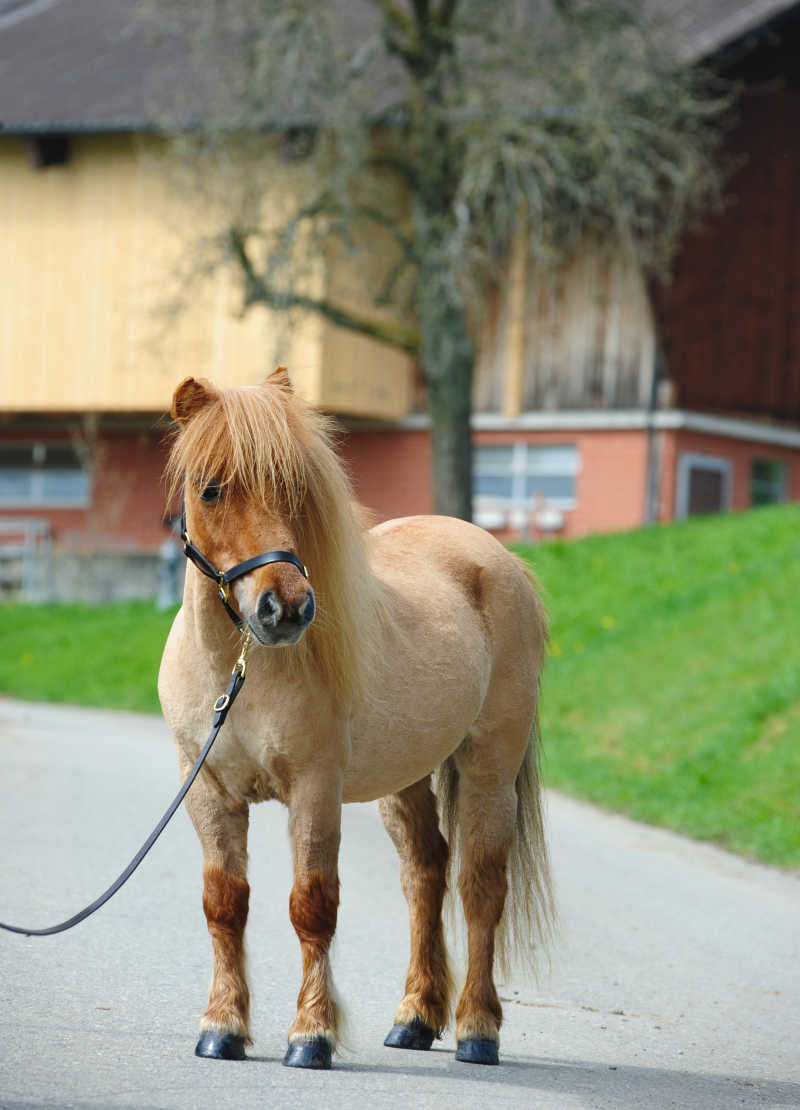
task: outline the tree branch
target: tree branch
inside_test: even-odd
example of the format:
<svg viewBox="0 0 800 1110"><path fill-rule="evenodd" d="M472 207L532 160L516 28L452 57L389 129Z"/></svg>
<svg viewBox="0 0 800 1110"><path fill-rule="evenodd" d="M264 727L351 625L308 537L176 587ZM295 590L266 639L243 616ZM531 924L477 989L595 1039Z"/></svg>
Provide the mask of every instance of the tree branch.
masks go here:
<svg viewBox="0 0 800 1110"><path fill-rule="evenodd" d="M417 174L412 164L396 156L388 155L377 155L367 159L364 164L367 168L388 169L397 174L410 188L414 189L417 185Z"/></svg>
<svg viewBox="0 0 800 1110"><path fill-rule="evenodd" d="M295 293L284 293L264 290L273 300L266 299L265 303L277 308L297 308L317 313L339 326L374 339L382 343L400 350L414 358L419 358L420 342L418 330L404 325L363 316L345 309L326 300Z"/></svg>
<svg viewBox="0 0 800 1110"><path fill-rule="evenodd" d="M372 205L355 202L348 209L338 203L332 193L323 192L304 208L300 209L280 232L279 241L284 246L294 238L301 223L305 220L313 220L319 216L325 215L333 219L338 216L347 215L348 211L385 229L392 237L407 261L417 262L413 241L399 228L397 219L380 208ZM244 229L239 228L238 233L244 241L248 235ZM329 232L334 235L343 235L340 229L333 227Z"/></svg>
<svg viewBox="0 0 800 1110"><path fill-rule="evenodd" d="M439 8L435 15L436 21L440 28L449 28L452 22L458 4L458 0L441 0Z"/></svg>
<svg viewBox="0 0 800 1110"><path fill-rule="evenodd" d="M412 0L416 20L418 25L423 26L427 22L429 15L429 0Z"/></svg>
<svg viewBox="0 0 800 1110"><path fill-rule="evenodd" d="M414 262L418 261L413 241L400 230L395 219L379 208L368 205L357 204L354 209L357 214L365 219L370 221L385 229L389 232L408 260Z"/></svg>
<svg viewBox="0 0 800 1110"><path fill-rule="evenodd" d="M397 285L401 277L410 264L409 259L401 257L394 265L389 272L383 286L379 292L373 297L373 301L376 306L386 306L390 305Z"/></svg>
<svg viewBox="0 0 800 1110"><path fill-rule="evenodd" d="M412 73L419 66L421 54L418 28L410 15L391 0L374 0L385 17L383 33L387 51L398 56Z"/></svg>
<svg viewBox="0 0 800 1110"><path fill-rule="evenodd" d="M240 229L231 228L228 237L231 252L241 268L245 284L244 307L259 303L278 310L300 309L318 314L339 326L358 333L400 350L416 358L419 354L419 335L415 328L388 321L381 321L346 309L324 298L317 298L290 290L278 290L271 286L256 272L247 250L246 237Z"/></svg>
<svg viewBox="0 0 800 1110"><path fill-rule="evenodd" d="M413 37L414 31L414 25L408 14L396 3L391 0L374 0L385 16L387 23L394 31L398 31L404 34L409 38Z"/></svg>

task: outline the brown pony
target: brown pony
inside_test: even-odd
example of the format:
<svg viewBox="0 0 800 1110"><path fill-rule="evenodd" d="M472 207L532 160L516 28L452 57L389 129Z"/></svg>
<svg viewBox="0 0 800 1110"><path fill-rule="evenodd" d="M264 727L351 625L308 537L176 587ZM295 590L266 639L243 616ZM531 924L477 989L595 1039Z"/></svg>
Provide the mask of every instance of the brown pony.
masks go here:
<svg viewBox="0 0 800 1110"><path fill-rule="evenodd" d="M205 856L203 904L213 945L213 980L196 1053L207 1057L241 1059L250 1037L243 937L248 910L247 841L249 804L275 798L288 807L294 874L288 910L302 950L302 979L285 1065L329 1068L339 1023L328 954L336 926L339 892L337 863L342 803L379 799L380 814L399 855L401 880L410 913L411 959L404 991L386 1045L427 1049L450 1021L452 988L441 918L450 861L460 856L458 885L467 925L468 968L456 1011L457 1060L497 1064L501 1009L493 979L494 956L531 953L551 921L551 896L540 805L535 728L538 685L546 633L544 610L522 565L485 531L457 519L421 516L386 522L364 532L326 420L297 398L282 367L260 386L223 390L189 377L176 390L171 411L178 425L168 467L174 489L184 488L187 533L196 547L221 570L273 548L294 554L308 567L308 580L295 562L275 562L255 568L232 584L230 599L260 648L249 655L247 686L185 802ZM213 696L224 688L236 653L235 630L219 601L215 584L189 564L183 600L165 647L159 678L160 703L175 736L181 773L188 774L208 731Z"/></svg>

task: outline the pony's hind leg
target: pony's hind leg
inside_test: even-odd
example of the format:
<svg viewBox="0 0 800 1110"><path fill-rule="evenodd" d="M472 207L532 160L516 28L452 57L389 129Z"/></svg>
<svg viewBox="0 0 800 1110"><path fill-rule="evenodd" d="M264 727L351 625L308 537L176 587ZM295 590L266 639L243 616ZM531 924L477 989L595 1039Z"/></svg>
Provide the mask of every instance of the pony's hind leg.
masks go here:
<svg viewBox="0 0 800 1110"><path fill-rule="evenodd" d="M248 913L249 887L246 876L247 854L248 808L227 803L200 775L186 797L186 806L201 843L203 854L203 906L213 949L213 975L207 1008L200 1024L200 1035L194 1054L206 1058L240 1060L245 1058L245 1044L250 1043L249 1018L249 993L245 968L244 933Z"/></svg>
<svg viewBox="0 0 800 1110"><path fill-rule="evenodd" d="M434 795L430 788L430 779L426 778L397 794L381 799L379 805L384 824L398 852L402 887L409 908L411 957L405 986L405 994L394 1016L394 1024L384 1043L388 1046L413 1049L428 1049L435 1037L440 1037L449 1020L452 985L443 932L441 914L446 885L448 846L440 832Z"/></svg>
<svg viewBox="0 0 800 1110"><path fill-rule="evenodd" d="M457 1061L497 1065L502 1010L493 979L495 932L502 918L507 891L507 864L514 831L517 799L514 784L484 789L462 773L458 801L462 859L458 885L467 924L467 976L456 1010Z"/></svg>

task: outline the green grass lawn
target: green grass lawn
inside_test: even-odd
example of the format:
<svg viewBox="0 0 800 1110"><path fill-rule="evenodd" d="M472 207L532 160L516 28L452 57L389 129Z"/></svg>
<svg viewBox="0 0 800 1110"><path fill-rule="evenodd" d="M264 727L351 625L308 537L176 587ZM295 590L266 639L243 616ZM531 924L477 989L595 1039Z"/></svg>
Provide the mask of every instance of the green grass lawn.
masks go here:
<svg viewBox="0 0 800 1110"><path fill-rule="evenodd" d="M543 684L544 775L548 784L606 807L784 866L800 866L800 506L785 506L614 535L519 549L540 576L551 619L551 649Z"/></svg>
<svg viewBox="0 0 800 1110"><path fill-rule="evenodd" d="M543 683L544 776L547 784L614 810L784 866L800 865L800 506L786 506L627 533L519 549L539 575L551 618L552 643ZM0 690L15 697L157 712L156 674L172 613L158 613L149 602L106 606L3 606L0 658Z"/></svg>
<svg viewBox="0 0 800 1110"><path fill-rule="evenodd" d="M131 602L111 605L64 604L49 606L4 605L0 614L2 633L0 640L0 692L28 700L64 702L91 706L152 712L160 711L156 688L157 674L162 651L175 611L159 612L151 602Z"/></svg>

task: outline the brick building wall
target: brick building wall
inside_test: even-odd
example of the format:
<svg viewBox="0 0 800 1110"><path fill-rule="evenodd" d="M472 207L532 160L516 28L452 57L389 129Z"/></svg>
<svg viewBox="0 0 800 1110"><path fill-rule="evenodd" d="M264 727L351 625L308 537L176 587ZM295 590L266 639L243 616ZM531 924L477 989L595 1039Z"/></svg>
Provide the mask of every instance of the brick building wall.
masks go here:
<svg viewBox="0 0 800 1110"><path fill-rule="evenodd" d="M93 505L87 520L88 529L96 539L98 547L115 546L128 549L153 549L166 538L163 522L166 511L163 475L167 454L163 433L140 432L106 437L101 444L101 463L96 472Z"/></svg>
<svg viewBox="0 0 800 1110"><path fill-rule="evenodd" d="M559 534L568 540L593 533L634 529L644 524L648 468L648 436L645 429L566 429L557 431L534 431L518 429L474 432L475 445L501 445L522 442L538 445L575 445L579 455L574 508L564 510L564 526ZM433 499L430 472L430 432L425 429L352 430L345 438L341 451L349 467L357 496L376 522L394 517L432 511ZM751 507L751 466L757 458L785 463L787 470L787 499L800 501L800 449L793 447L682 429L666 429L655 432L655 443L660 459L658 520L674 520L678 510L678 470L682 454L708 456L729 462L731 477L731 509L738 512ZM512 530L497 532L504 539L516 538Z"/></svg>
<svg viewBox="0 0 800 1110"><path fill-rule="evenodd" d="M726 460L731 464L731 511L742 511L751 507L751 468L755 460L765 459L785 463L787 470L787 499L793 501L800 500L800 451L789 447L683 430L659 433L663 438L662 475L659 519L672 520L678 512L678 466L681 454L688 453Z"/></svg>
<svg viewBox="0 0 800 1110"><path fill-rule="evenodd" d="M155 550L164 538L165 490L162 476L167 454L164 433L152 424L147 428L119 431L101 431L94 445L88 505L84 507L59 507L52 505L17 505L0 507L0 519L22 518L49 520L52 539L56 546L89 550ZM5 430L1 436L4 444L37 442L68 445L74 441L66 424L31 425Z"/></svg>
<svg viewBox="0 0 800 1110"><path fill-rule="evenodd" d="M21 517L49 520L56 547L92 551L155 551L166 536L162 521L166 513L163 471L167 454L166 434L153 422L138 429L102 431L97 442L88 508L0 508L0 518ZM559 534L566 538L639 527L644 522L649 440L644 428L625 429L475 430L475 445L497 446L521 442L539 446L572 445L578 452L574 507L563 509L564 523ZM350 429L343 434L339 449L353 481L356 496L375 523L389 518L433 511L430 431L425 428ZM788 499L800 501L800 449L680 428L666 428L654 434L660 460L659 520L673 519L677 513L680 460L686 454L724 460L730 465L730 508L737 512L751 506L751 470L754 459L768 459L786 464ZM67 442L66 430L52 425L7 431L4 440ZM500 538L513 539L518 533L500 530Z"/></svg>
<svg viewBox="0 0 800 1110"><path fill-rule="evenodd" d="M579 451L580 467L576 482L576 506L565 511L564 537L573 538L597 531L609 531L633 528L643 523L647 452L646 438L642 430L566 431L538 432L507 430L503 431L476 431L474 438L475 445L503 445L522 441L537 445L575 445ZM343 444L342 452L351 472L357 498L373 514L376 521L433 511L430 432L426 429L350 431Z"/></svg>
<svg viewBox="0 0 800 1110"><path fill-rule="evenodd" d="M431 447L429 431L420 429L368 429L348 431L341 443L340 451L349 471L357 499L374 517L376 523L383 520L433 511L433 497L431 481Z"/></svg>

